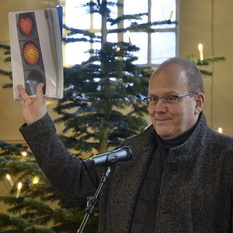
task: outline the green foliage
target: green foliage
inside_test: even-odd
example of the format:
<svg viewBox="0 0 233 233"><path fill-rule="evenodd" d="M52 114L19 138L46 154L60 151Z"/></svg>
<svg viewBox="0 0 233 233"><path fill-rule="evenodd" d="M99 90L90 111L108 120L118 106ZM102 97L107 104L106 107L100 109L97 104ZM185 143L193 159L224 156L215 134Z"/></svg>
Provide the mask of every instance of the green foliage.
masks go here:
<svg viewBox="0 0 233 233"><path fill-rule="evenodd" d="M72 232L76 232L80 225L83 217L84 212L82 212L77 209L75 201L68 201L59 195L46 178L35 160L30 153L25 147L17 145L11 145L1 142L0 146L1 150L0 159L0 179L8 190L8 194L5 196L0 196L0 202L3 202L7 206L9 206L8 211L9 215L1 213L0 216L0 232L13 232L17 233L40 232L62 232L67 233ZM97 228L97 216L93 215L90 223L87 227L88 230L94 233ZM22 182L22 188L19 196L17 196L17 183ZM5 178L7 174L11 176L11 182ZM27 156L19 155L22 151L27 152ZM33 183L35 176L38 180L38 183ZM11 148L11 152L9 154L9 148ZM16 151L20 153L17 156Z"/></svg>
<svg viewBox="0 0 233 233"><path fill-rule="evenodd" d="M191 54L190 54L186 56L186 58L193 62L195 65L199 67L200 71L203 75L210 76L214 75L212 74L214 73L206 70L204 70L200 67L206 66L209 66L210 64L210 63L214 62L225 61L226 58L223 56L219 56L207 57L202 60L198 59L197 59Z"/></svg>
<svg viewBox="0 0 233 233"><path fill-rule="evenodd" d="M107 29L107 23L112 25L124 20L134 20L130 31L144 31L152 25L145 25L142 27L135 21L140 19L145 14L120 16L116 19L111 19L111 8L118 5L110 1L93 1L85 5L90 9L90 13L99 13L102 17L102 22L101 37L96 33L91 32L87 30L79 30L71 28L67 28L70 32L66 41L68 43L76 40L78 37L73 35L81 35L78 40L90 42L95 41L101 43L101 49L88 51L92 56L88 60L69 68L65 68L65 87L64 98L60 100L55 110L60 116L55 122L63 122L65 126L63 133L69 133L69 137L61 136L67 147L74 149L80 152L94 150L100 153L108 150L109 148L118 146L123 139L141 131L147 126L147 122L142 118L147 112L147 107L143 100L147 93L147 89L148 79L152 71L149 67L139 67L133 63L138 59L132 53L140 49L130 43L122 42L107 43L107 34L112 33L118 33L129 30L129 28L119 29L115 30Z"/></svg>
<svg viewBox="0 0 233 233"><path fill-rule="evenodd" d="M0 43L0 48L2 52L3 50L3 56L2 60L5 64L9 65L7 64L11 61L10 52L10 47L9 45ZM0 75L4 77L8 77L11 81L12 79L12 74L11 70L6 70L0 69ZM12 83L8 83L3 85L4 88L11 87L12 87Z"/></svg>
<svg viewBox="0 0 233 233"><path fill-rule="evenodd" d="M117 146L124 138L140 131L146 126L146 122L142 117L147 111L146 105L141 101L143 96L147 95L147 85L148 77L145 77L147 71L132 64L131 63L132 57L125 58L125 60L117 60L115 55L123 56L128 47L124 47L122 42L121 51L118 55L115 51L117 46L109 44L105 45L105 52L99 51L94 55L105 64L105 70L101 70L101 64L93 64L93 57L88 61L70 68L65 69L65 90L64 98L59 103L55 109L61 116L56 122L65 122L64 133L68 131L72 131L72 137L76 138L77 150L90 150L92 147L99 151L101 146L98 145L101 136L100 132L101 126L107 130L109 146Z"/></svg>

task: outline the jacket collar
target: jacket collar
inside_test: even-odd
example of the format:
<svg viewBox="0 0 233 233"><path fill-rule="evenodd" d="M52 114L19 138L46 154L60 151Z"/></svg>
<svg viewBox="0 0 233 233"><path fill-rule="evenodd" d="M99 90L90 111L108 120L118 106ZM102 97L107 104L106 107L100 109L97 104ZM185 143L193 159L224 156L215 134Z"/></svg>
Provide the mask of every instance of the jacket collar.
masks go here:
<svg viewBox="0 0 233 233"><path fill-rule="evenodd" d="M170 149L172 151L178 151L182 150L182 152L188 151L189 150L193 148L197 145L201 146L205 146L204 144L205 140L202 138L206 138L209 127L207 125L206 119L204 113L201 113L199 119L199 120L194 130L191 135L186 141L174 148ZM143 141L143 145L142 148L144 148L144 151L151 151L151 148L153 148L158 145L157 144L157 133L154 128L151 124L147 129L137 136Z"/></svg>

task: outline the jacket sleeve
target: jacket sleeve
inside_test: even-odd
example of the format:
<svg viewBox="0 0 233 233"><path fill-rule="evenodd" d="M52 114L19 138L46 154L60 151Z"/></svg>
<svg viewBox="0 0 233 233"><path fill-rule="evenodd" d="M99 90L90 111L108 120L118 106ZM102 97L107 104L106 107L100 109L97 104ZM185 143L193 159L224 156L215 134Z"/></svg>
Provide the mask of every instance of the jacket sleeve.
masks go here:
<svg viewBox="0 0 233 233"><path fill-rule="evenodd" d="M233 233L233 187L231 187L231 233Z"/></svg>
<svg viewBox="0 0 233 233"><path fill-rule="evenodd" d="M88 165L68 152L64 145L60 140L58 136L53 122L47 113L43 118L36 122L28 126L24 124L20 129L20 131L30 148L38 163L42 170L53 185L57 191L67 198L71 199L75 199L79 201L82 207L86 202L86 198L93 195L98 185L98 177L97 173L92 165Z"/></svg>

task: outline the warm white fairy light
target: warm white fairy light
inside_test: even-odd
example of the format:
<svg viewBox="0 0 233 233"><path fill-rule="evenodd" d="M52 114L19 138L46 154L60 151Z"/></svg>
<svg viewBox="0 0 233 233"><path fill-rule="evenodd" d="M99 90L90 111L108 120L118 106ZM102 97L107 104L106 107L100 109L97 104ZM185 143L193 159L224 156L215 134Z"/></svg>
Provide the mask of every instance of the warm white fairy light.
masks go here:
<svg viewBox="0 0 233 233"><path fill-rule="evenodd" d="M22 151L21 154L22 156L26 157L27 156L27 152L26 151Z"/></svg>
<svg viewBox="0 0 233 233"><path fill-rule="evenodd" d="M219 126L218 131L219 133L223 133L223 129L220 127Z"/></svg>
<svg viewBox="0 0 233 233"><path fill-rule="evenodd" d="M199 44L198 47L200 58L201 62L204 58L203 51L203 45L201 44Z"/></svg>
<svg viewBox="0 0 233 233"><path fill-rule="evenodd" d="M131 43L131 35L129 30L125 32L127 33L126 34L128 38L130 45Z"/></svg>
<svg viewBox="0 0 233 233"><path fill-rule="evenodd" d="M7 175L5 176L11 187L13 187L14 184L10 175L9 174L5 174Z"/></svg>
<svg viewBox="0 0 233 233"><path fill-rule="evenodd" d="M175 10L174 9L172 10L171 11L170 15L169 20L172 21L174 12Z"/></svg>
<svg viewBox="0 0 233 233"><path fill-rule="evenodd" d="M22 182L19 182L17 186L16 198L19 198L22 187Z"/></svg>
<svg viewBox="0 0 233 233"><path fill-rule="evenodd" d="M39 182L39 177L35 176L32 181L33 184L38 184Z"/></svg>
<svg viewBox="0 0 233 233"><path fill-rule="evenodd" d="M120 47L117 47L115 51L118 52L120 51Z"/></svg>

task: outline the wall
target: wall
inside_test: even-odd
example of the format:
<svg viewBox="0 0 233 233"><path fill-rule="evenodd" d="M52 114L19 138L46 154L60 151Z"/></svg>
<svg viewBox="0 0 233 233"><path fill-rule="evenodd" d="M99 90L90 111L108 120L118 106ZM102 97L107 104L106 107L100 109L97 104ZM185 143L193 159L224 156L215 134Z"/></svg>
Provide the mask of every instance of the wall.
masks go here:
<svg viewBox="0 0 233 233"><path fill-rule="evenodd" d="M227 61L215 63L207 69L213 72L213 77L204 77L204 79L206 90L206 101L205 112L209 124L213 129L218 129L218 127L222 127L224 133L233 135L233 127L232 123L233 115L233 102L232 93L233 81L231 68L233 63L233 27L231 23L233 20L233 1L229 0L224 0L220 1L214 0L204 0L206 1L198 0L194 1L190 0L180 0L179 37L179 55L183 57L190 53L199 58L199 55L197 47L200 42L204 45L204 57L219 56L225 56Z"/></svg>

